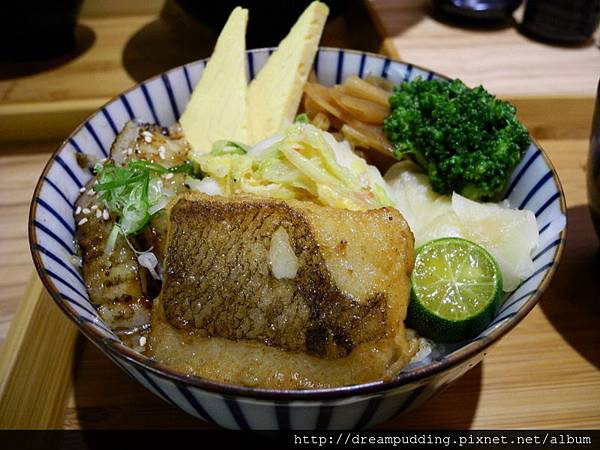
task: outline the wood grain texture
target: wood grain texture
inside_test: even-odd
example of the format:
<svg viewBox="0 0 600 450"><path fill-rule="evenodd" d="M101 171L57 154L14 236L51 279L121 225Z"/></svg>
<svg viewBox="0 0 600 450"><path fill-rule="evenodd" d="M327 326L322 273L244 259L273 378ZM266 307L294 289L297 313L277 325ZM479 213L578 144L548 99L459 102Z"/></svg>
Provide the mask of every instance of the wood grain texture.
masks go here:
<svg viewBox="0 0 600 450"><path fill-rule="evenodd" d="M470 85L484 84L488 90L500 96L514 98L518 97L551 96L558 94L593 97L600 74L600 50L594 42L576 47L553 46L537 42L520 34L514 26L491 28L463 28L457 27L429 17L428 0L370 0L379 14L387 34L392 39L403 60L430 68L452 77L458 77Z"/></svg>
<svg viewBox="0 0 600 450"><path fill-rule="evenodd" d="M0 142L22 142L28 140L45 140L62 138L70 133L78 123L113 97L141 81L176 66L209 56L217 38L212 30L194 20L172 0L160 2L154 0L147 5L136 2L115 9L115 14L107 15L99 14L103 6L94 1L87 7L76 31L78 46L73 52L58 59L41 63L24 63L17 66L0 63ZM376 52L382 48L383 41L369 20L369 16L360 0L356 0L349 7L347 13L328 22L321 40L321 46L347 47ZM386 50L394 52L393 46L388 43ZM154 12L158 7L159 15Z"/></svg>
<svg viewBox="0 0 600 450"><path fill-rule="evenodd" d="M32 263L27 240L27 218L30 202L35 184L48 158L48 151L55 148L56 143L39 143L31 145L5 146L0 145L0 271L0 340L1 344L7 332L11 320L15 313L18 303L25 291L25 287L32 273Z"/></svg>
<svg viewBox="0 0 600 450"><path fill-rule="evenodd" d="M75 348L77 329L56 305L45 291L37 275L31 278L25 295L20 302L0 355L0 429L37 429L60 428L64 420L66 399L70 391L74 364Z"/></svg>
<svg viewBox="0 0 600 450"><path fill-rule="evenodd" d="M328 24L321 45L348 47L374 51L383 50L389 54L463 80L471 85L484 84L491 92L516 103L521 110L521 117L534 123L534 135L545 138L585 137L590 125L581 117L587 117L600 72L600 50L594 45L571 48L545 45L525 38L512 27L489 30L457 28L438 21L427 15L426 0L366 0L370 10L377 14L376 27L389 37L379 42L364 24L364 14L349 14L351 20L337 19ZM19 72L0 63L0 139L4 142L18 142L35 139L57 139L65 136L84 118L114 96L146 78L175 66L210 55L215 38L213 31L192 20L171 1L164 2L158 17L150 13L159 7L160 2L154 1L146 7L132 5L125 7L122 15L101 15L97 4L90 5L77 30L78 49L61 59L36 65L22 64ZM568 114L546 110L543 102L549 98L563 99ZM579 132L575 136L570 132L575 129ZM565 121L551 118L562 117Z"/></svg>
<svg viewBox="0 0 600 450"><path fill-rule="evenodd" d="M536 98L511 97L509 100L516 106L519 119L526 124L530 133L537 139L588 139L591 133L591 124L595 97L587 97L549 96Z"/></svg>
<svg viewBox="0 0 600 450"><path fill-rule="evenodd" d="M27 215L34 186L48 157L48 151L55 148L57 143L35 143L37 144L0 146L0 230L0 296L0 428L60 428L64 419L66 399L70 391L74 359L73 346L76 329L56 306L43 289L37 275L32 278L32 265L27 242Z"/></svg>
<svg viewBox="0 0 600 450"><path fill-rule="evenodd" d="M600 428L600 344L598 299L600 259L586 204L584 169L596 78L600 72L598 49L590 46L571 49L542 46L508 28L489 31L455 29L423 15L423 0L369 0L390 38L382 43L387 52L398 51L405 60L422 64L474 84L483 83L490 90L517 103L520 117L551 156L567 193L569 227L565 255L556 276L541 301L526 319L493 348L485 361L417 411L382 425L391 428ZM6 74L0 64L0 200L0 343L4 338L32 270L26 236L27 213L32 189L51 149L86 115L111 97L149 75L211 53L213 35L198 25L183 26L176 10L156 18L147 9L127 6L121 16L105 16L97 5L90 6L78 30L81 46L76 53L52 66L42 68L24 67L21 73ZM205 424L162 402L118 369L99 350L79 336L82 350L75 373L68 368L69 358L56 359L68 376L44 391L35 373L0 385L0 392L19 393L24 386L34 385L31 395L39 396L41 406L52 396L58 401L31 413L30 426L62 426L66 428L207 428ZM332 24L325 44L358 47L347 43L357 27L340 20ZM49 316L70 325L49 299L38 302L21 301L22 316L47 308ZM0 375L29 364L14 357L13 345L5 345L0 363ZM29 420L13 403L0 404L1 421ZM71 384L64 421L59 420L64 388ZM72 352L73 334L67 345L53 344L49 351ZM13 342L44 334L14 332ZM59 334L43 342L40 351L51 345ZM28 293L41 293L39 285L32 284ZM364 44L373 45L372 36L366 36ZM46 373L57 375L54 365ZM152 0L153 9L161 2Z"/></svg>

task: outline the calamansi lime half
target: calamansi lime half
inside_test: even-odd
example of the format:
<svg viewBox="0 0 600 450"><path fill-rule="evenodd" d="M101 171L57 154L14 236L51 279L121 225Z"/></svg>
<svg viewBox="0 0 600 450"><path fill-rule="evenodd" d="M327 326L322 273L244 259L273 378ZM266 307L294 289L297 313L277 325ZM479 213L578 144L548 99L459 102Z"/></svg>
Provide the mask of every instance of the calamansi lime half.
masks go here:
<svg viewBox="0 0 600 450"><path fill-rule="evenodd" d="M443 238L428 242L417 249L415 264L411 279L412 283L411 299L408 310L407 326L415 329L420 335L442 343L458 342L477 335L490 323L498 307L502 294L502 279L500 270L494 258L482 247L470 241L459 238Z"/></svg>

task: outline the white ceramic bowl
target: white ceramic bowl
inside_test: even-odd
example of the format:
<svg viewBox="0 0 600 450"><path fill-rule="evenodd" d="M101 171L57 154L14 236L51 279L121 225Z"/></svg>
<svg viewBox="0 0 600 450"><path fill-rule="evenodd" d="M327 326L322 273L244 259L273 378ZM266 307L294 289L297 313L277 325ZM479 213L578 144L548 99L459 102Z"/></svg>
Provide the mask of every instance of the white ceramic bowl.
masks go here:
<svg viewBox="0 0 600 450"><path fill-rule="evenodd" d="M206 64L206 59L176 68L142 83L112 100L79 126L51 157L40 178L32 200L29 225L31 252L41 279L55 301L80 330L122 369L159 397L195 416L227 428L258 429L340 429L368 427L414 408L478 363L491 345L523 319L538 301L556 269L563 247L566 222L564 195L556 173L544 152L534 142L512 176L507 196L513 205L532 210L536 216L542 242L534 258L535 272L508 297L487 329L471 341L440 349L425 361L415 364L392 380L338 388L298 391L260 389L222 384L199 378L184 376L128 348L102 323L89 299L79 269L71 263L75 225L73 217L74 204L80 189L92 175L79 167L76 161L77 152L105 158L116 135L127 120L134 118L167 126L177 120ZM314 66L319 82L329 85L340 82L349 75L365 76L371 74L387 78L396 83L419 76L425 79L444 77L428 70L381 56L346 50L323 48L317 54ZM266 60L271 49L260 49L247 52L249 76L253 77Z"/></svg>

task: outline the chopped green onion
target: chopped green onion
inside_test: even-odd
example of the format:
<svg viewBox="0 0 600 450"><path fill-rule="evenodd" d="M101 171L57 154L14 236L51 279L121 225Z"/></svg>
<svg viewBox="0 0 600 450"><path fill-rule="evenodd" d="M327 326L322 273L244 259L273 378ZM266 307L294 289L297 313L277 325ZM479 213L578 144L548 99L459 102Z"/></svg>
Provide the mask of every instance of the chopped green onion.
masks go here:
<svg viewBox="0 0 600 450"><path fill-rule="evenodd" d="M296 116L295 121L297 123L303 123L307 124L310 123L310 119L306 113L303 113Z"/></svg>
<svg viewBox="0 0 600 450"><path fill-rule="evenodd" d="M168 169L169 172L176 173L182 173L198 178L203 178L203 174L197 166L190 161L187 161L183 163L172 167Z"/></svg>
<svg viewBox="0 0 600 450"><path fill-rule="evenodd" d="M118 233L120 232L127 236L138 232L145 227L150 219L149 209L162 198L149 198L149 188L151 181L156 179L159 175L169 172L166 168L158 164L145 161L132 161L125 167L119 167L113 163L109 163L98 169L98 183L93 188L107 204L110 209L118 214L119 219L109 238L106 251L110 253L114 247Z"/></svg>
<svg viewBox="0 0 600 450"><path fill-rule="evenodd" d="M129 162L127 166L117 166L111 162L97 168L98 182L93 188L107 204L110 210L116 213L119 218L110 235L107 244L106 252L111 253L114 248L118 234L122 233L125 237L140 232L147 224L152 216L163 208L174 193L164 188L160 176L169 173L181 173L202 179L202 173L189 161L170 168L165 167L157 163L143 160L134 160Z"/></svg>
<svg viewBox="0 0 600 450"><path fill-rule="evenodd" d="M240 154L242 155L247 153L249 149L246 145L237 142L225 140L219 140L214 142L210 153L215 156L229 154Z"/></svg>
<svg viewBox="0 0 600 450"><path fill-rule="evenodd" d="M108 238L106 244L105 250L104 250L107 255L110 255L113 251L116 244L116 241L120 233L120 229L118 224L114 224L114 225Z"/></svg>

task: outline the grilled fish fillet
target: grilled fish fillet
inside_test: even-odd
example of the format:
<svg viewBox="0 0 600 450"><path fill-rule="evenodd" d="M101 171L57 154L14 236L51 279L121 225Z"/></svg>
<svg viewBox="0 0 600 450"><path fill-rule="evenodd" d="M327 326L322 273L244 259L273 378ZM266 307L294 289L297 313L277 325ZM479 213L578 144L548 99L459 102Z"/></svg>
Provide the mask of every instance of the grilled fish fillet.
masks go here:
<svg viewBox="0 0 600 450"><path fill-rule="evenodd" d="M254 197L219 197L188 193L175 200L170 207L168 240L163 287L154 315L150 343L151 351L155 358L189 373L229 382L293 388L347 384L383 377L391 367L402 366L408 361L408 354L403 323L406 313L413 256L413 236L401 215L393 207L361 212L329 208L298 201L283 201ZM192 343L177 350L172 343L178 340ZM322 371L328 367L339 367L337 371ZM246 366L253 359L261 362Z"/></svg>
<svg viewBox="0 0 600 450"><path fill-rule="evenodd" d="M202 330L186 331L173 327L165 318L161 302L155 300L152 315L152 326L148 338L147 355L180 373L196 376L228 384L276 389L312 389L359 384L382 379L390 379L398 374L414 354L416 349L414 342L407 341L403 324L399 323L395 328L394 333L377 340L358 345L346 357L333 359L320 357L301 352L292 352L251 340L232 340L220 337L206 337Z"/></svg>

